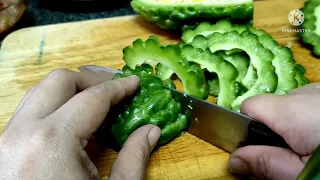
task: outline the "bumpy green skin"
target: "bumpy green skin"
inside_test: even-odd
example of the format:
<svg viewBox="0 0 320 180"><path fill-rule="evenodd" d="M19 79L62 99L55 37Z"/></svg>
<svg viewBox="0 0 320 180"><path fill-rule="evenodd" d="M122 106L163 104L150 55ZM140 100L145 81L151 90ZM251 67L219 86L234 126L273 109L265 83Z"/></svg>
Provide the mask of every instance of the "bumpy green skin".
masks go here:
<svg viewBox="0 0 320 180"><path fill-rule="evenodd" d="M250 31L258 36L259 36L259 41L263 46L271 51L275 56L274 61L273 59L272 64L275 67L275 71L278 78L278 83L277 88L274 94L281 95L287 94L290 91L298 87L298 83L296 79L295 80L296 74L295 65L297 64L293 58L293 54L291 50L287 47L283 47L278 44L272 37L263 30L258 30L254 28L249 28Z"/></svg>
<svg viewBox="0 0 320 180"><path fill-rule="evenodd" d="M302 39L304 43L310 45L313 49L313 53L318 57L320 57L320 34L316 33L317 31L320 32L319 27L320 29L320 24L317 24L317 19L319 19L320 18L320 14L316 14L314 10L320 6L320 0L309 0L305 2L304 7L300 9L304 14L305 18L303 23L301 26L301 28L308 30L310 29L310 31L304 31L300 33Z"/></svg>
<svg viewBox="0 0 320 180"><path fill-rule="evenodd" d="M306 72L305 68L301 65L300 64L296 64L295 67L296 72L296 76L295 79L297 80L298 86L299 87L305 86L306 85L310 83L310 80L308 79L304 76Z"/></svg>
<svg viewBox="0 0 320 180"><path fill-rule="evenodd" d="M209 22L203 22L198 25L194 30L189 29L184 31L181 38L184 42L189 43L191 43L192 42L194 37L198 35L203 35L204 37L208 37L214 33L216 32L223 33L227 32L236 31L239 33L241 33L246 30L248 29L246 28L251 26L244 25L240 25L234 24L230 21L226 19L225 19L217 21L215 24L213 24Z"/></svg>
<svg viewBox="0 0 320 180"><path fill-rule="evenodd" d="M186 26L191 26L203 21L216 21L220 19L225 19L227 18L235 22L245 22L252 21L254 8L253 4L253 0L247 0L240 3L235 2L229 3L231 2L210 3L206 4L202 3L159 3L150 1L142 0L132 0L131 5L135 12L139 14L147 20L155 24L161 28L169 30L180 30Z"/></svg>
<svg viewBox="0 0 320 180"><path fill-rule="evenodd" d="M130 68L134 69L138 65L143 63L150 59L156 61L166 67L172 70L179 78L182 82L184 89L184 93L203 99L208 99L208 90L202 87L205 83L205 79L203 74L203 70L197 65L190 65L188 61L182 58L181 53L181 48L177 45L170 45L164 46L160 45L159 41L156 36L151 36L145 41L138 39L133 42L133 46L127 46L123 51L124 56L123 58L126 63Z"/></svg>
<svg viewBox="0 0 320 180"><path fill-rule="evenodd" d="M236 48L239 49L243 49L249 56L252 64L257 71L258 78L252 88L250 89L244 94L238 97L232 104L232 109L240 112L240 107L242 102L246 99L253 96L264 93L272 93L276 90L277 84L277 77L275 73L275 69L272 65L272 61L275 57L272 52L261 45L257 36L251 33L246 33L246 30L241 34L235 31L224 33L214 33L209 37L208 41L208 45L211 52L215 52L223 50L228 50Z"/></svg>
<svg viewBox="0 0 320 180"><path fill-rule="evenodd" d="M194 62L200 64L202 68L206 68L209 72L217 74L219 81L219 89L220 89L217 102L218 105L231 109L231 104L237 97L239 93L239 85L236 80L238 76L238 72L233 65L219 56L215 55L216 54L211 53L209 49L196 48L189 44L182 47L182 55L189 61Z"/></svg>
<svg viewBox="0 0 320 180"><path fill-rule="evenodd" d="M219 95L220 91L219 79L217 78L212 79L207 81L207 86L209 91L209 95L217 97Z"/></svg>
<svg viewBox="0 0 320 180"><path fill-rule="evenodd" d="M138 128L147 124L153 124L158 126L161 130L161 135L157 145L164 145L174 138L180 135L188 126L188 117L183 113L180 102L175 102L171 90L164 88L163 82L153 74L153 69L149 64L144 64L132 70L129 66L124 66L122 70L123 74L116 75L114 79L115 79L132 75L136 75L140 77L140 87L137 92L128 103L126 107L118 117L112 127L111 131L118 145L122 146L129 136L132 133Z"/></svg>

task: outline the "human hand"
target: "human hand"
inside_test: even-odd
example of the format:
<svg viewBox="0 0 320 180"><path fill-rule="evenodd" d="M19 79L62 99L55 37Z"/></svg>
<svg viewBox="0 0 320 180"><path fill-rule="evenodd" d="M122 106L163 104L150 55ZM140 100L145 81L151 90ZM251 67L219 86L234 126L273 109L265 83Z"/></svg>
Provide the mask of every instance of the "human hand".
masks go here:
<svg viewBox="0 0 320 180"><path fill-rule="evenodd" d="M316 149L320 143L320 116L319 111L320 87L320 83L314 83L294 90L286 95L280 96L268 94L257 96L244 101L242 105L241 111L251 117L264 124L283 137L292 150L275 147L265 146L248 146L240 148L230 156L229 165L231 172L244 175L251 175L263 179L281 179L290 180L296 179L311 155Z"/></svg>
<svg viewBox="0 0 320 180"><path fill-rule="evenodd" d="M108 77L104 72L102 77L98 72L99 67L92 66L90 69L95 71L74 72L69 70L56 70L51 73L42 81L28 92L19 105L9 122L0 139L0 179L55 179L59 180L66 179L70 180L93 179L100 179L99 172L84 150L93 134L104 120L111 106L118 103L126 96L133 94L137 89L140 82L136 76L110 81L114 74L112 71ZM143 179L145 171L145 167L150 153L160 137L160 129L152 125L147 125L136 130L128 139L119 153L110 173L109 179Z"/></svg>

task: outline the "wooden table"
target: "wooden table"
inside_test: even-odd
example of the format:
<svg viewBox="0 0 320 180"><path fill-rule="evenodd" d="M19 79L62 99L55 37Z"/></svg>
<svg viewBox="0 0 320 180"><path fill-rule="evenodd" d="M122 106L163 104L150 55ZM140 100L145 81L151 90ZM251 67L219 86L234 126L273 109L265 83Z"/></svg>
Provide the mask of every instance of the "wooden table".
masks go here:
<svg viewBox="0 0 320 180"><path fill-rule="evenodd" d="M153 34L159 36L162 43L175 43L179 41L180 37L160 29L137 16L127 16L114 18L44 26L24 29L11 33L3 42L0 53L0 99L0 133L4 128L19 102L25 94L27 90L39 82L49 72L58 68L67 68L75 70L82 65L91 65L108 66L114 68L120 68L125 64L122 60L122 49L138 38L144 39ZM227 170L227 162L229 154L187 133L151 154L147 170L147 179L224 179L234 179ZM282 45L289 45L294 53L295 60L307 69L307 77L313 82L320 82L320 61L312 56L310 50L303 47L299 40L298 33L283 32L283 29L295 28L288 21L288 15L291 10L298 9L303 6L304 0L267 0L255 2L255 8L254 23L255 27L264 29L269 33ZM95 162L102 176L106 179L117 154L110 149L106 149Z"/></svg>

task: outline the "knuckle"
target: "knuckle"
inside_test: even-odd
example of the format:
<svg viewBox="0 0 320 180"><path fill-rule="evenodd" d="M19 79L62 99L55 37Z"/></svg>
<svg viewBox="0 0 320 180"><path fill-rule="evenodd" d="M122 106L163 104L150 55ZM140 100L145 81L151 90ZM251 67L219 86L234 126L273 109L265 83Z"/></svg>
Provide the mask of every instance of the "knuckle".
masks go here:
<svg viewBox="0 0 320 180"><path fill-rule="evenodd" d="M269 167L270 163L270 158L267 156L262 156L257 159L258 176L259 177L262 179L268 179L270 178L270 174L267 167Z"/></svg>
<svg viewBox="0 0 320 180"><path fill-rule="evenodd" d="M70 71L70 70L63 68L59 68L61 69L56 69L50 72L47 77L58 77L56 76L62 77L66 76Z"/></svg>

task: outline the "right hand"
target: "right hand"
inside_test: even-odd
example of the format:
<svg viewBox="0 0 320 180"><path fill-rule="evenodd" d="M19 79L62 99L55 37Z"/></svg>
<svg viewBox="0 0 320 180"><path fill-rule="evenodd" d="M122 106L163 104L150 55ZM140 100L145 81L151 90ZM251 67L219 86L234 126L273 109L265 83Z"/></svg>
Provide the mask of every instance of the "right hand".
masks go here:
<svg viewBox="0 0 320 180"><path fill-rule="evenodd" d="M248 146L240 148L230 156L229 163L229 169L234 173L244 175L252 175L258 178L265 179L279 179L292 180L297 178L312 154L316 149L320 143L320 87L320 83L314 83L294 90L286 95L280 96L272 94L266 94L247 99L242 105L241 112L266 125L285 139L292 149L291 151L283 148L266 146Z"/></svg>

